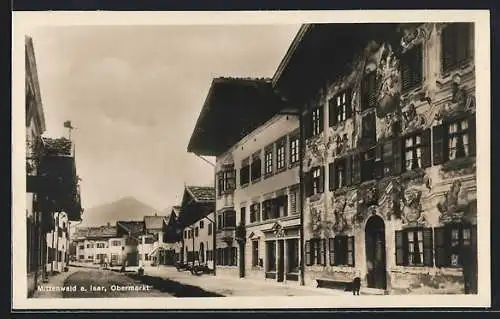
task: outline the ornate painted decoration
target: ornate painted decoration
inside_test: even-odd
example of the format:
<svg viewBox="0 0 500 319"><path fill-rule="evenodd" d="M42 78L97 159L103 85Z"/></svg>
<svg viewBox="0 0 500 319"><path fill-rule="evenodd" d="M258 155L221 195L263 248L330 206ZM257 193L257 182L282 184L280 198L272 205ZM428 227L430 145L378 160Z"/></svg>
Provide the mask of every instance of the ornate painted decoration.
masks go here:
<svg viewBox="0 0 500 319"><path fill-rule="evenodd" d="M425 118L422 114L418 114L415 107L413 103L408 106L407 110L402 112L403 124L403 132L406 134L416 130L425 128L426 126L426 122Z"/></svg>
<svg viewBox="0 0 500 319"><path fill-rule="evenodd" d="M441 214L439 218L440 222L445 224L455 222L460 222L467 218L473 217L475 216L471 216L470 217L471 213L475 213L475 209L472 209L471 205L477 205L477 202L474 200L470 201L462 190L462 182L459 180L455 180L452 185L450 189L446 194L445 199L437 204L437 208Z"/></svg>
<svg viewBox="0 0 500 319"><path fill-rule="evenodd" d="M402 37L400 43L402 48L404 52L412 47L429 39L431 32L431 27L428 23L423 25L416 28L411 28L405 29Z"/></svg>
<svg viewBox="0 0 500 319"><path fill-rule="evenodd" d="M334 210L335 222L333 226L333 228L336 233L340 233L344 231L346 229L347 225L347 220L345 216L345 209L347 205L347 200L343 197L340 198L334 202Z"/></svg>
<svg viewBox="0 0 500 319"><path fill-rule="evenodd" d="M330 140L328 143L324 143L323 134L320 134L306 141L305 160L305 166L303 170L308 171L314 166L321 165L325 162L326 158L326 151L330 145Z"/></svg>
<svg viewBox="0 0 500 319"><path fill-rule="evenodd" d="M321 227L321 210L317 207L311 207L310 210L310 214L311 222L310 220L311 226L311 231L313 235L318 236L320 235Z"/></svg>
<svg viewBox="0 0 500 319"><path fill-rule="evenodd" d="M377 102L377 116L380 118L384 118L388 113L395 112L398 108L401 89L401 77L399 67L399 62L390 46L391 45L383 44L380 49L380 58L377 70L378 93Z"/></svg>
<svg viewBox="0 0 500 319"><path fill-rule="evenodd" d="M436 115L436 120L440 121L444 119L455 118L453 117L459 116L465 113L473 113L476 108L476 103L475 96L469 92L464 86L460 86L461 82L461 77L458 73L453 77L452 90L452 96L451 103L445 105L440 109Z"/></svg>

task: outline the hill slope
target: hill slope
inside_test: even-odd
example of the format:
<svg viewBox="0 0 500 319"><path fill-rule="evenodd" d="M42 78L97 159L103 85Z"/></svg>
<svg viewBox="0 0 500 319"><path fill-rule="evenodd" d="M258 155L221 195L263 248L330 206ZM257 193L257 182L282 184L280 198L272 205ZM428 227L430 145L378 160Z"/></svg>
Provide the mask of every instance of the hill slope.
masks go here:
<svg viewBox="0 0 500 319"><path fill-rule="evenodd" d="M117 220L128 221L126 220L135 221L143 220L143 217L147 215L151 216L157 213L160 215L158 211L152 207L146 204L141 202L133 197L129 196L120 199L114 202L101 205L85 209L85 210L82 216L83 221L79 226L81 227L106 225L106 223L115 224Z"/></svg>

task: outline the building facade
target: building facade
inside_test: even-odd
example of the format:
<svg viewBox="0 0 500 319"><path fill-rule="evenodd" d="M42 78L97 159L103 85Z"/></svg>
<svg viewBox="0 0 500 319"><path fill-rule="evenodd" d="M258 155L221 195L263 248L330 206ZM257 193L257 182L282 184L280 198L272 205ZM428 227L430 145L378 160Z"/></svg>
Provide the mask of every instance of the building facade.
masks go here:
<svg viewBox="0 0 500 319"><path fill-rule="evenodd" d="M48 256L46 267L46 271L52 273L59 273L64 271L68 264L69 260L69 246L70 240L68 235L69 225L68 219L65 213L61 212L62 213L55 213L53 217L55 226L53 230L46 234L47 257Z"/></svg>
<svg viewBox="0 0 500 319"><path fill-rule="evenodd" d="M26 165L27 175L36 176L38 168L36 159L39 155L39 151L36 146L36 142L46 130L44 113L41 98L36 66L36 61L32 39L26 36L25 41L25 93L26 115ZM41 211L36 207L37 197L37 193L32 190L27 190L26 195L26 214L27 236L27 267L28 297L34 292L35 288L41 281L45 263L46 242L45 237Z"/></svg>
<svg viewBox="0 0 500 319"><path fill-rule="evenodd" d="M197 186L185 186L179 217L179 221L182 229L181 236L181 244L176 250L177 255L184 263L198 265L205 265L214 270L214 250L216 225L214 217L215 215L215 190L213 187Z"/></svg>
<svg viewBox="0 0 500 319"><path fill-rule="evenodd" d="M298 105L302 112L304 125L303 173L304 177L304 234L305 280L308 285L347 283L359 275L363 286L391 293L423 292L428 293L477 293L476 170L474 40L474 25L466 23L423 23L417 24L303 25L275 75L274 85L293 105Z"/></svg>
<svg viewBox="0 0 500 319"><path fill-rule="evenodd" d="M122 240L117 237L117 231L116 226L110 226L109 224L105 226L91 227L76 230L77 234L73 240L76 247L76 254L75 258L77 262L81 262L97 264L111 264L113 260L116 266L120 262L120 251L122 244ZM112 254L112 247L119 247L116 250L118 251ZM115 241L118 242L118 246L115 245Z"/></svg>

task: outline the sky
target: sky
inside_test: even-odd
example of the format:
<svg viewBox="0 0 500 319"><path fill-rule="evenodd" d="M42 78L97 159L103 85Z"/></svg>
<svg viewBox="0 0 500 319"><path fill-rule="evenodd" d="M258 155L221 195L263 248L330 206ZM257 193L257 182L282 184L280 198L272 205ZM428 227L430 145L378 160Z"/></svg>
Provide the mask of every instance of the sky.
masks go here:
<svg viewBox="0 0 500 319"><path fill-rule="evenodd" d="M180 203L184 185L213 185L214 171L212 166L187 151L187 146L213 77L221 76L244 77L272 77L299 28L298 25L266 25L213 26L83 26L41 27L29 34L33 40L47 130L44 135L51 137L68 136L68 131L63 126L63 121L70 120L75 128L70 136L75 143L77 172L81 178L82 202L84 209L111 202L130 195L158 210ZM212 163L216 159L208 157Z"/></svg>

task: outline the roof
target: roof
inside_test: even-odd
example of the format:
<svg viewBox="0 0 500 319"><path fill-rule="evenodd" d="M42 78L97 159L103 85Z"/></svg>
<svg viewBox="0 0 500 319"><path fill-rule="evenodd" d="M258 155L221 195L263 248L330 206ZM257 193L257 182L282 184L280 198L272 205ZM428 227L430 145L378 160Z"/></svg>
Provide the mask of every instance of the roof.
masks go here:
<svg viewBox="0 0 500 319"><path fill-rule="evenodd" d="M133 235L137 235L143 232L144 228L144 221L118 221L117 223L117 227L121 227L124 230L132 234Z"/></svg>
<svg viewBox="0 0 500 319"><path fill-rule="evenodd" d="M89 238L109 238L116 237L117 235L117 230L116 226L102 226L98 227L93 227L89 228L86 237Z"/></svg>
<svg viewBox="0 0 500 319"><path fill-rule="evenodd" d="M213 79L210 88L195 126L187 148L188 152L192 152L199 155L216 156L227 150L251 132L264 123L283 108L283 102L274 92L270 78L244 78L221 77Z"/></svg>
<svg viewBox="0 0 500 319"><path fill-rule="evenodd" d="M307 24L302 26L290 46L273 77L273 88L288 100L292 100L297 104L301 105L320 89L324 86L326 80L331 79L333 75L343 76L350 67L354 57L363 50L370 41L386 41L397 43L399 39L397 28L399 24L391 23L327 23L323 24Z"/></svg>
<svg viewBox="0 0 500 319"><path fill-rule="evenodd" d="M35 96L36 104L36 108L38 115L36 118L39 120L41 133L46 131L46 125L42 102L41 99L40 87L38 77L33 41L31 37L25 35L25 56L27 69L26 70L26 74L30 79L33 86Z"/></svg>
<svg viewBox="0 0 500 319"><path fill-rule="evenodd" d="M165 216L158 216L154 215L156 216L145 216L144 219L144 226L146 230L155 229L162 229L165 222Z"/></svg>
<svg viewBox="0 0 500 319"><path fill-rule="evenodd" d="M186 186L185 188L186 190L194 200L196 202L210 202L215 201L215 189L214 187L202 186Z"/></svg>
<svg viewBox="0 0 500 319"><path fill-rule="evenodd" d="M173 206L172 209L171 213L174 213L176 216L179 216L181 210L181 206ZM171 214L168 216L169 218Z"/></svg>

